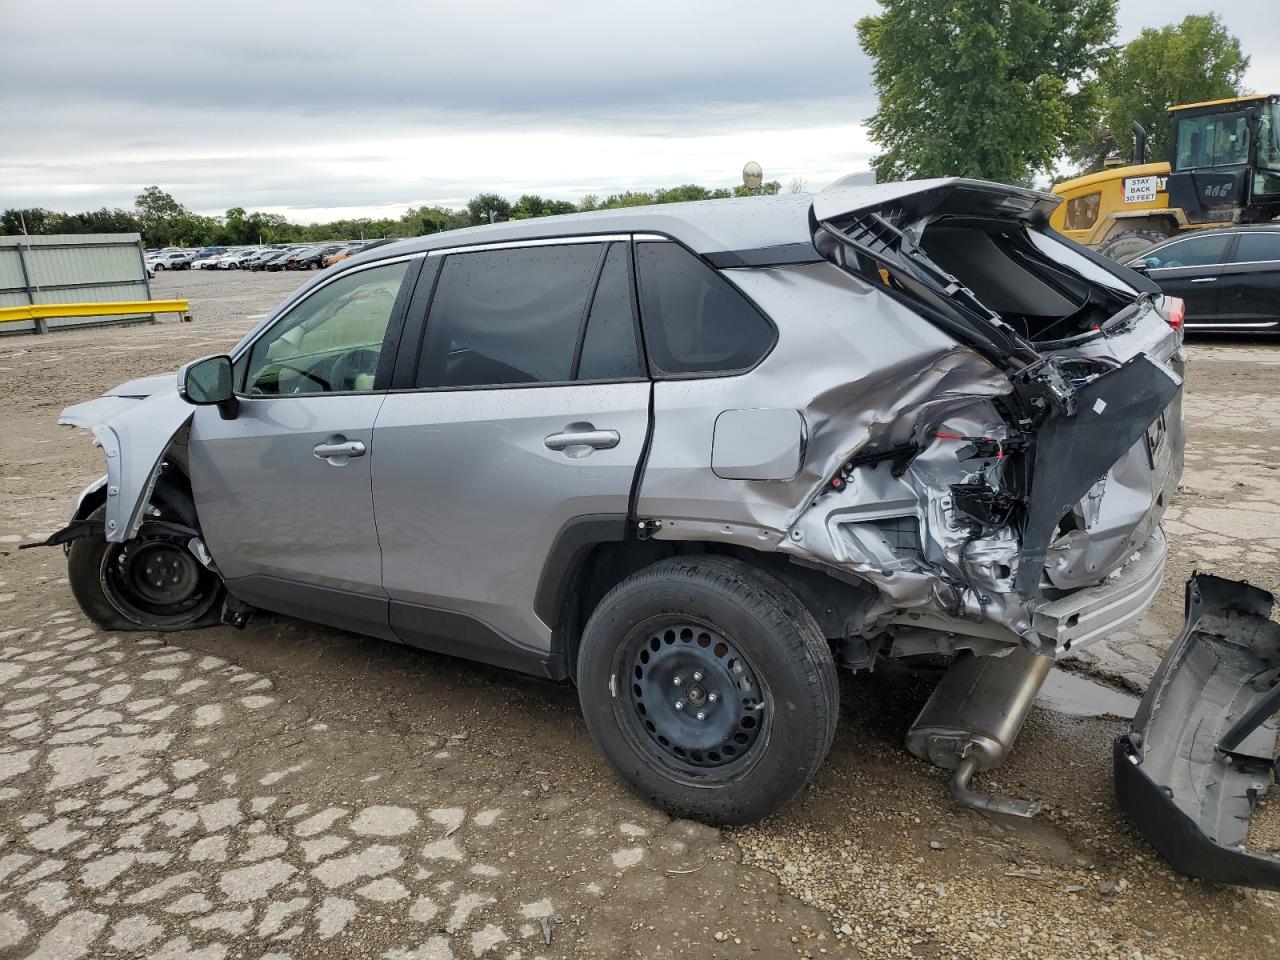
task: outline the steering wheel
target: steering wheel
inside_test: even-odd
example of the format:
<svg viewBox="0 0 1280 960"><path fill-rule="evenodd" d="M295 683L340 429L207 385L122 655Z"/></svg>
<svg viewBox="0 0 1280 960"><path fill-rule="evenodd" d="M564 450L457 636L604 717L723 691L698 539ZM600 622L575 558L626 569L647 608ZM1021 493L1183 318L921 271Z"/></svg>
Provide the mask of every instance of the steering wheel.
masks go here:
<svg viewBox="0 0 1280 960"><path fill-rule="evenodd" d="M327 392L332 392L332 387L330 383L323 378L308 371L290 364L276 361L274 365L277 370L289 370L317 384L323 390ZM277 379L277 389L276 394L279 395L278 384ZM258 389L255 383L255 390Z"/></svg>

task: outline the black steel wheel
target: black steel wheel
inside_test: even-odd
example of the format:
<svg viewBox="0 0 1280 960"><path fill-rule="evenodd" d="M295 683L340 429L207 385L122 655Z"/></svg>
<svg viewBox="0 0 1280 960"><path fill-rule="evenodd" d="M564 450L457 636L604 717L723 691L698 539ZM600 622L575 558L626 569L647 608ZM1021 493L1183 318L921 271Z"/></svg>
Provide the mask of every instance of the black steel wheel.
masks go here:
<svg viewBox="0 0 1280 960"><path fill-rule="evenodd" d="M727 777L749 763L752 750L770 719L764 692L750 665L734 645L711 626L686 620L672 619L652 623L634 632L628 642L619 647L620 673L630 676L630 701L633 712L633 731L646 738L668 764L692 777Z"/></svg>
<svg viewBox="0 0 1280 960"><path fill-rule="evenodd" d="M810 612L781 581L743 561L704 554L660 561L623 580L598 603L585 628L577 662L579 696L590 734L615 770L641 794L673 814L715 824L747 823L776 812L800 791L823 761L834 736L838 707L837 680L830 647Z"/></svg>
<svg viewBox="0 0 1280 960"><path fill-rule="evenodd" d="M68 570L72 591L86 615L108 630L177 630L218 623L224 589L220 579L193 556L180 537L149 537L111 544L99 535L73 540L68 551ZM106 510L99 508L89 518L101 519Z"/></svg>

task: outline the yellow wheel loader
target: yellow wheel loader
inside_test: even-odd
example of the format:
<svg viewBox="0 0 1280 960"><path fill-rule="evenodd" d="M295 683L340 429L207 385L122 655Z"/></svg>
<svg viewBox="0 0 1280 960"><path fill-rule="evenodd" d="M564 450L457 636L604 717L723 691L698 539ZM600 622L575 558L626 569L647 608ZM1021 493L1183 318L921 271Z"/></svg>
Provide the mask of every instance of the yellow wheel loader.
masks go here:
<svg viewBox="0 0 1280 960"><path fill-rule="evenodd" d="M1135 164L1106 170L1054 185L1053 192L1064 199L1049 218L1052 226L1067 236L1124 263L1152 245L1181 232L1272 219L1280 216L1280 95L1257 95L1175 106L1169 111L1172 130L1169 161L1146 163L1146 132L1135 122Z"/></svg>

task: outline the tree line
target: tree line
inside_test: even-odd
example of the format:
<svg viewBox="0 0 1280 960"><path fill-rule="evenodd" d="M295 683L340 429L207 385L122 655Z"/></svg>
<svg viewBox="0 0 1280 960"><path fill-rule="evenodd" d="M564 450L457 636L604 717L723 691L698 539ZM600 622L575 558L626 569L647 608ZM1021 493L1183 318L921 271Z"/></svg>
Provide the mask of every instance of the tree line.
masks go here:
<svg viewBox="0 0 1280 960"><path fill-rule="evenodd" d="M282 215L231 207L222 217L194 213L159 186L147 186L137 195L133 209L109 208L75 213L59 212L41 208L10 208L0 213L0 234L141 233L145 247L185 247L420 236L473 225L601 209L779 193L780 183L772 180L756 190L711 188L690 184L647 191L629 191L604 197L589 194L576 203L524 193L513 202L495 193L480 193L459 209L437 206L411 207L399 218L355 218L305 225L293 223Z"/></svg>
<svg viewBox="0 0 1280 960"><path fill-rule="evenodd" d="M1114 152L1127 162L1133 159L1132 123L1137 120L1148 130L1148 158L1161 161L1169 155L1169 106L1241 95L1249 59L1215 13L1188 16L1178 24L1146 29L1126 45L1115 44L1117 0L880 0L881 12L857 22L859 41L873 61L873 79L879 95L878 110L868 121L869 132L882 151L873 162L880 181L956 175L1027 185L1037 175L1054 174L1063 158L1073 163L1076 173L1097 171Z"/></svg>

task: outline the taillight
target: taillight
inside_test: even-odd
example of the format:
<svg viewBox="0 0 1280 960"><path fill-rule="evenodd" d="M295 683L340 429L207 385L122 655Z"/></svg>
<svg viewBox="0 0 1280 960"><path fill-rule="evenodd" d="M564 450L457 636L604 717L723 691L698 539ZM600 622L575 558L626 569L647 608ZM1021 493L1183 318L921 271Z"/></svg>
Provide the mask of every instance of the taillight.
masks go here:
<svg viewBox="0 0 1280 960"><path fill-rule="evenodd" d="M1182 330L1185 318L1185 303L1183 299L1176 297L1167 297L1168 308L1167 323L1175 330Z"/></svg>

